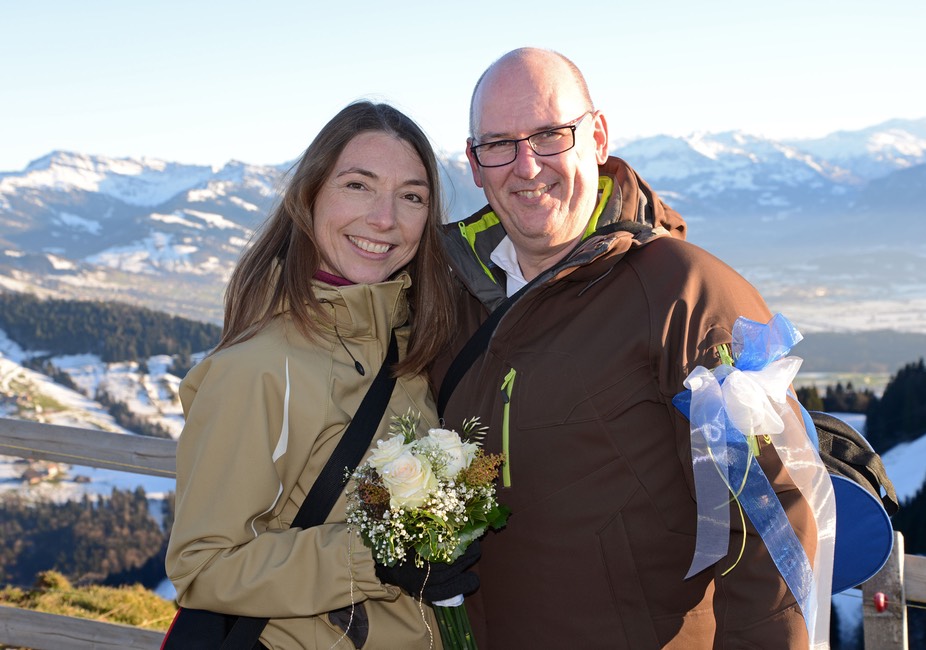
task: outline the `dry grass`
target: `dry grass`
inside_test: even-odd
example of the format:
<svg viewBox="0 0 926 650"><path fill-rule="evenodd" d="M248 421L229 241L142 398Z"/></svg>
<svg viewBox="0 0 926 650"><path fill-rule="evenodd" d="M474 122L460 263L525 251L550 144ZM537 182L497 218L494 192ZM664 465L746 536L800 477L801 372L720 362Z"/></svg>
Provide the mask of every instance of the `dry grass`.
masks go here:
<svg viewBox="0 0 926 650"><path fill-rule="evenodd" d="M26 590L16 587L6 587L0 590L0 604L67 616L127 625L166 632L177 609L175 604L138 585L121 587L110 587L95 585L84 587L75 587L62 575L55 571L47 571L40 574L34 589Z"/></svg>

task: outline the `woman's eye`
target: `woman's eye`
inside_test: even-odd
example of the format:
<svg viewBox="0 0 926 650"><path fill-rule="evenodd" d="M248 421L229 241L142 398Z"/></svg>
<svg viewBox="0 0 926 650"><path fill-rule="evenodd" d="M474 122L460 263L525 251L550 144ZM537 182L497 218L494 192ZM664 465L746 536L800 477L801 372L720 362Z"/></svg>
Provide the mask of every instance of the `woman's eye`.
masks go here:
<svg viewBox="0 0 926 650"><path fill-rule="evenodd" d="M406 200L408 200L414 203L422 204L426 202L421 195L414 193L409 193L405 195Z"/></svg>
<svg viewBox="0 0 926 650"><path fill-rule="evenodd" d="M365 186L361 183L357 181L351 181L346 184L347 189L348 188L353 189L364 189Z"/></svg>

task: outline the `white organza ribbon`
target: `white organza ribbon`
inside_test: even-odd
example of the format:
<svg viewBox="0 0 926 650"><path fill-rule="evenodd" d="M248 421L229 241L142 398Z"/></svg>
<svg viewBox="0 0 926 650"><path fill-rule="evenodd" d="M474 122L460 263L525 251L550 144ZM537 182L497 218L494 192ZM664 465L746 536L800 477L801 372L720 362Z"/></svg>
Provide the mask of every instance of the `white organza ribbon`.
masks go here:
<svg viewBox="0 0 926 650"><path fill-rule="evenodd" d="M784 356L801 336L780 313L766 325L740 318L734 327L734 351L740 354L735 367L724 364L711 371L699 366L683 382L690 391L690 405L686 405L688 396L675 404L689 413L692 457L698 513L696 550L686 579L710 566L727 555L730 538L729 503L731 491L755 525L774 560L802 608L812 648L827 648L835 532L835 499L828 474L801 421L788 402L789 388L803 360ZM792 479L811 508L817 527L817 543L811 570L810 563L790 526L767 478L749 448L751 436L768 436Z"/></svg>

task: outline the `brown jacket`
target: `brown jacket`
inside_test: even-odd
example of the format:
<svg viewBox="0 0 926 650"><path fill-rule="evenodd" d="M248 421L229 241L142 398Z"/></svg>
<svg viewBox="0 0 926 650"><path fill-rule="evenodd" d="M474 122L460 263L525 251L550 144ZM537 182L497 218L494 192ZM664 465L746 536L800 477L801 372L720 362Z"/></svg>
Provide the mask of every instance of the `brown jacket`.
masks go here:
<svg viewBox="0 0 926 650"><path fill-rule="evenodd" d="M445 411L447 425L459 428L462 419L478 415L489 427L486 450L500 453L507 409L511 487L500 487L499 500L513 510L506 528L485 538L479 568L482 587L467 601L481 648L730 648L782 648L807 646L806 632L801 613L751 524L748 528L744 556L725 578L720 574L736 560L742 541L739 512L731 512L731 554L712 568L684 581L694 550L696 517L688 422L670 402L694 366L717 366L716 345L730 341L733 322L741 315L765 323L771 315L757 291L730 268L703 250L681 240L685 224L623 162L613 158L602 172L614 174L617 187L592 236L523 295L501 321L486 351L462 379ZM455 269L469 289L462 310L458 349L497 302L498 291L474 257L484 248L451 244ZM759 458L811 558L815 536L812 515L771 448ZM617 221L644 221L672 232L652 239L617 228ZM452 357L449 353L434 369L433 378L438 387ZM509 377L510 399L501 386ZM485 210L468 221L486 219Z"/></svg>

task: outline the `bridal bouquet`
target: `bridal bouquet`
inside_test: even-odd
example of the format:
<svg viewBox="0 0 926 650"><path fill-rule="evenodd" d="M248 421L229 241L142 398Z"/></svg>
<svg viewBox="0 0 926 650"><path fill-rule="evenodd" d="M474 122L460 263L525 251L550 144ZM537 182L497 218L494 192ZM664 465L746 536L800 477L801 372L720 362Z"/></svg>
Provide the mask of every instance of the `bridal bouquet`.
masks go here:
<svg viewBox="0 0 926 650"><path fill-rule="evenodd" d="M430 429L424 437L416 436L421 415L410 412L393 420L388 439L378 441L368 460L353 472L354 486L348 493L347 521L360 535L379 563L392 567L411 556L419 567L429 562L451 563L463 554L468 545L485 533L489 527L498 528L504 525L510 511L496 501L494 483L504 456L484 453L480 444L486 432L476 418L464 422L462 433L445 429ZM463 603L462 595L454 599L434 603L443 643L446 648L475 648Z"/></svg>

